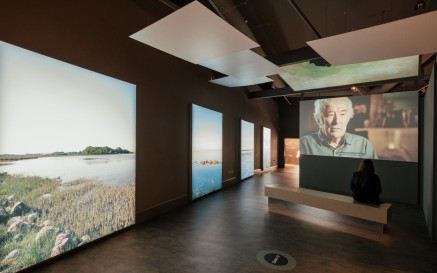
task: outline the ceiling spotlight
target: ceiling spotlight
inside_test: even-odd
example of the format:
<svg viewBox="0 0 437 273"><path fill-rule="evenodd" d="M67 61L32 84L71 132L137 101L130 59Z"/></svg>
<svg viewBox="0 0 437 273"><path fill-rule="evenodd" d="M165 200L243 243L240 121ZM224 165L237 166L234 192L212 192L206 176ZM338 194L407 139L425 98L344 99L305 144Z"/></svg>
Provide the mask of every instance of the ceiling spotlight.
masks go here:
<svg viewBox="0 0 437 273"><path fill-rule="evenodd" d="M362 94L358 87L354 86L352 86L351 89L351 91L355 93L359 93L361 96Z"/></svg>

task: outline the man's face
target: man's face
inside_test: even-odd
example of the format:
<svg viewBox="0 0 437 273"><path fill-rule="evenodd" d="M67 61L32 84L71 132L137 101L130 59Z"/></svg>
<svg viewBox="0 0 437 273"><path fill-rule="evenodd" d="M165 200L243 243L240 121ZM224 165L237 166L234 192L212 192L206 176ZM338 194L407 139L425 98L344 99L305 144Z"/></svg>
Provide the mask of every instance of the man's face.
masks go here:
<svg viewBox="0 0 437 273"><path fill-rule="evenodd" d="M346 131L347 125L349 121L349 115L346 103L340 99L331 99L327 102L323 117L324 123L321 128L323 134L324 134L330 139L335 139L342 138Z"/></svg>

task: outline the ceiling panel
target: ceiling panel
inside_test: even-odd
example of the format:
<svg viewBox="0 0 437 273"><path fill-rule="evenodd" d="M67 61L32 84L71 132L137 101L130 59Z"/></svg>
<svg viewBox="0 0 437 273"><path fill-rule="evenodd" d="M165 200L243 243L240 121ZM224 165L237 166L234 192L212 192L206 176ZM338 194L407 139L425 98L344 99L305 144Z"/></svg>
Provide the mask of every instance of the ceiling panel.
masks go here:
<svg viewBox="0 0 437 273"><path fill-rule="evenodd" d="M265 77L256 78L240 80L229 76L225 77L209 81L212 83L229 87L236 87L254 85L263 83L270 82L273 80L271 78Z"/></svg>
<svg viewBox="0 0 437 273"><path fill-rule="evenodd" d="M167 53L196 64L211 59L223 56L231 53L256 47L259 45L244 35L196 0L189 4L147 27L131 35L130 37Z"/></svg>
<svg viewBox="0 0 437 273"><path fill-rule="evenodd" d="M317 66L308 62L289 65L282 68L287 72L279 74L287 84L295 91L299 91L338 87L359 84L366 84L383 81L417 77L419 73L419 56L410 56L401 58L364 63L325 67L323 66Z"/></svg>
<svg viewBox="0 0 437 273"><path fill-rule="evenodd" d="M437 11L433 11L428 13L376 26L325 38L307 42L313 49L332 65L338 65L358 63L397 58L402 57L437 52L437 35L433 35L437 21Z"/></svg>
<svg viewBox="0 0 437 273"><path fill-rule="evenodd" d="M221 57L214 59L202 62L199 64L201 65L230 76L234 78L240 79L246 79L257 78L270 75L278 74L284 71L276 65L250 50L244 50Z"/></svg>

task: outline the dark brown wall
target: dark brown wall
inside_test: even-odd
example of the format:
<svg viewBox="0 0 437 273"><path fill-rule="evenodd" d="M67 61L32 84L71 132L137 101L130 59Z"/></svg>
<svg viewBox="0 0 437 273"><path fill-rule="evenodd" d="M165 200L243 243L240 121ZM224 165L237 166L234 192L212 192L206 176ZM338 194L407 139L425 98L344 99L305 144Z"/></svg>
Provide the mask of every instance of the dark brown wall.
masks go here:
<svg viewBox="0 0 437 273"><path fill-rule="evenodd" d="M280 127L278 141L278 151L281 151L278 154L278 167L282 169L285 165L285 160L283 151L285 150L284 143L284 138L299 138L299 106L300 100L296 99L289 99L287 102L281 99L279 105Z"/></svg>
<svg viewBox="0 0 437 273"><path fill-rule="evenodd" d="M143 220L189 201L190 173L190 104L194 103L223 113L224 125L223 180L230 183L239 181L233 177L239 177L239 118L255 123L255 169L261 168L260 134L262 125L272 129L272 165L276 165L277 155L278 105L272 100L247 100L244 88L227 88L208 83L212 73L208 70L166 54L129 38L130 35L156 21L172 11L158 1L142 1L141 5L134 1L118 0L83 0L73 1L44 0L40 1L3 1L0 5L0 40L75 65L135 84L137 88L137 159L136 174L137 196L136 204L138 220Z"/></svg>

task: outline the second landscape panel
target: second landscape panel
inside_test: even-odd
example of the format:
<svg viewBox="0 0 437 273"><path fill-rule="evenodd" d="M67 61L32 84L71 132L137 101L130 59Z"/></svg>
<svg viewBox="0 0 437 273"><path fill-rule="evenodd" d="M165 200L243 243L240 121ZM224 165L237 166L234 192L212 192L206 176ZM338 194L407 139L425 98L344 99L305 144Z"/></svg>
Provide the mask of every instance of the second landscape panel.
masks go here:
<svg viewBox="0 0 437 273"><path fill-rule="evenodd" d="M222 188L222 113L217 112L194 104L192 106L192 198L193 200L212 192Z"/></svg>

